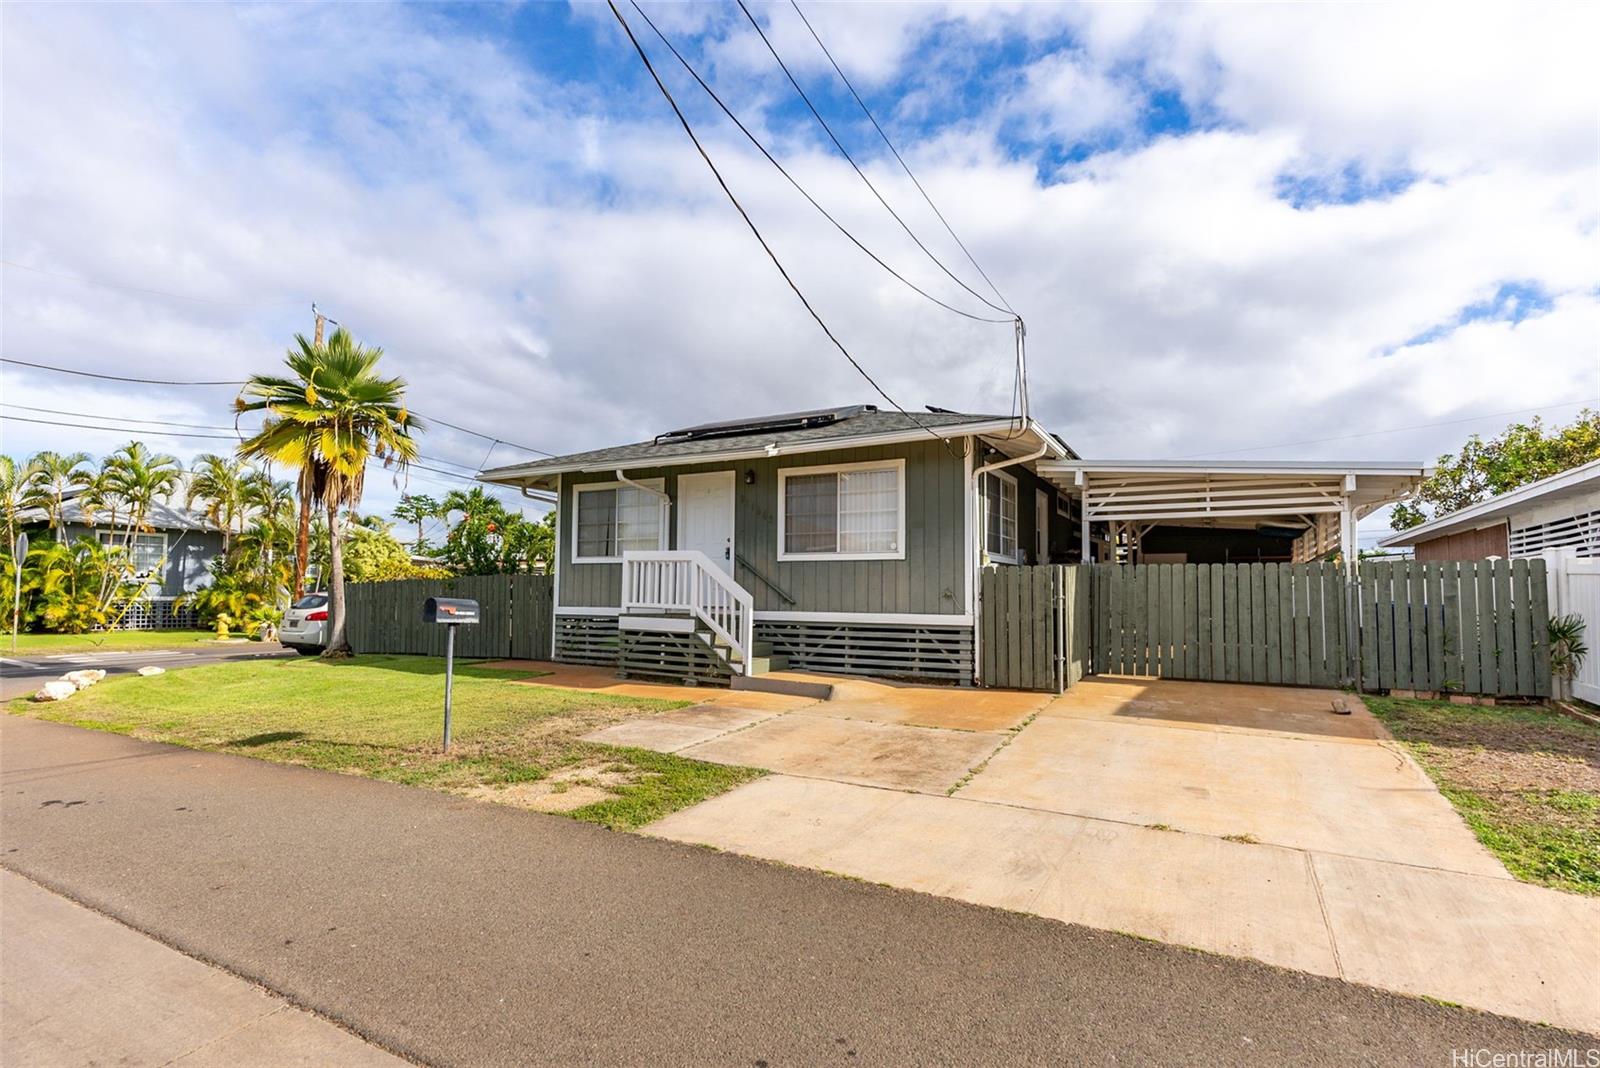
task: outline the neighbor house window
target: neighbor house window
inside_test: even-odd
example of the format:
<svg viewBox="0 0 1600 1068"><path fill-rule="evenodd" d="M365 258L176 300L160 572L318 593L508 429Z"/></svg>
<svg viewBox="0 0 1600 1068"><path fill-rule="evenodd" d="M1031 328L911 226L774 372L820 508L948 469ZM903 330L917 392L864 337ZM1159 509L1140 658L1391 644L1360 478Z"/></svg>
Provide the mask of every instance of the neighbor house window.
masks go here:
<svg viewBox="0 0 1600 1068"><path fill-rule="evenodd" d="M577 486L574 492L574 523L575 561L618 561L626 551L657 550L663 548L662 501L658 496L632 486L609 484L600 486ZM647 485L661 486L662 480L648 480Z"/></svg>
<svg viewBox="0 0 1600 1068"><path fill-rule="evenodd" d="M786 469L779 472L779 521L781 532L780 559L834 558L857 559L904 559L904 460L894 460L820 468Z"/></svg>
<svg viewBox="0 0 1600 1068"><path fill-rule="evenodd" d="M141 577L157 571L166 555L167 543L166 534L134 533L131 543L127 543L125 536L102 531L99 538L106 547L121 551L126 543L133 573Z"/></svg>
<svg viewBox="0 0 1600 1068"><path fill-rule="evenodd" d="M1017 533L1018 527L1017 483L1015 478L1002 472L990 472L983 477L985 549L991 559L1011 563L1018 563Z"/></svg>

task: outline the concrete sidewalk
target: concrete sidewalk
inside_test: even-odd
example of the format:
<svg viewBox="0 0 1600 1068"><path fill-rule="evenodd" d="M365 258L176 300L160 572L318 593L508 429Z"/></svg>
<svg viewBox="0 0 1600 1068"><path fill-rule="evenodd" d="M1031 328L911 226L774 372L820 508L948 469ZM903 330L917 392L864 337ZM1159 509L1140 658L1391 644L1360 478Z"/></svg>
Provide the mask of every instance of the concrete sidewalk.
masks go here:
<svg viewBox="0 0 1600 1068"><path fill-rule="evenodd" d="M7 715L0 718L0 862L185 951L215 962L402 1054L432 1064L963 1064L1084 1062L1246 1064L1448 1063L1451 1049L1517 1050L1588 1046L1593 1039L1299 973L601 829L562 819L369 780L160 745Z"/></svg>
<svg viewBox="0 0 1600 1068"><path fill-rule="evenodd" d="M96 1065L256 1068L388 1068L402 1068L407 1063L229 973L202 963L8 871L0 870L0 959L0 1062L9 1065Z"/></svg>

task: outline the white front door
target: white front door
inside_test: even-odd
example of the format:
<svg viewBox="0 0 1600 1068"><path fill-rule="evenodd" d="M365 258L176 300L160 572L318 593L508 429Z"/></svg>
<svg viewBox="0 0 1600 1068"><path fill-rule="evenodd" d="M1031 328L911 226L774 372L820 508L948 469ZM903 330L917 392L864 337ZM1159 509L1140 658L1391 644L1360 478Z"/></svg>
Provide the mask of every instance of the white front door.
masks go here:
<svg viewBox="0 0 1600 1068"><path fill-rule="evenodd" d="M734 574L735 471L681 475L678 479L678 548L682 550L698 550L729 574Z"/></svg>

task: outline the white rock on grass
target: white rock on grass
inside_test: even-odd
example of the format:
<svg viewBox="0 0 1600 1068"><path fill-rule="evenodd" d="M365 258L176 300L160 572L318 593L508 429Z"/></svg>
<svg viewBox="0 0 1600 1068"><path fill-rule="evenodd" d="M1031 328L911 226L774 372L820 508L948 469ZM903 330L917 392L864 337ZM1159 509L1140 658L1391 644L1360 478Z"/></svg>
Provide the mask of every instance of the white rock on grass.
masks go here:
<svg viewBox="0 0 1600 1068"><path fill-rule="evenodd" d="M62 680L54 680L43 685L34 695L33 700L43 702L64 700L77 692L77 688L73 683Z"/></svg>
<svg viewBox="0 0 1600 1068"><path fill-rule="evenodd" d="M79 690L87 688L106 678L106 671L99 669L84 669L70 672L62 676L61 680L72 684Z"/></svg>
<svg viewBox="0 0 1600 1068"><path fill-rule="evenodd" d="M150 665L139 668L137 674L144 677L150 677L164 674L165 669L159 666Z"/></svg>

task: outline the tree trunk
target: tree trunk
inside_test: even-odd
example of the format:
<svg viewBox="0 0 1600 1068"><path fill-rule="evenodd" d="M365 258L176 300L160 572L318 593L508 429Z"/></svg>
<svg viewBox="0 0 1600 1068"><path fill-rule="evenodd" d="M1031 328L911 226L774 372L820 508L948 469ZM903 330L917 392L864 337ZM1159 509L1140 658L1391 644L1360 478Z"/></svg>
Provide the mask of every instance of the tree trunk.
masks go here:
<svg viewBox="0 0 1600 1068"><path fill-rule="evenodd" d="M345 636L346 628L345 596L341 536L337 505L330 501L328 509L329 544L329 579L328 583L329 633L323 656L333 658L350 656L351 650Z"/></svg>
<svg viewBox="0 0 1600 1068"><path fill-rule="evenodd" d="M301 492L293 583L293 600L298 601L303 597L309 558L311 516L311 502L309 493Z"/></svg>

